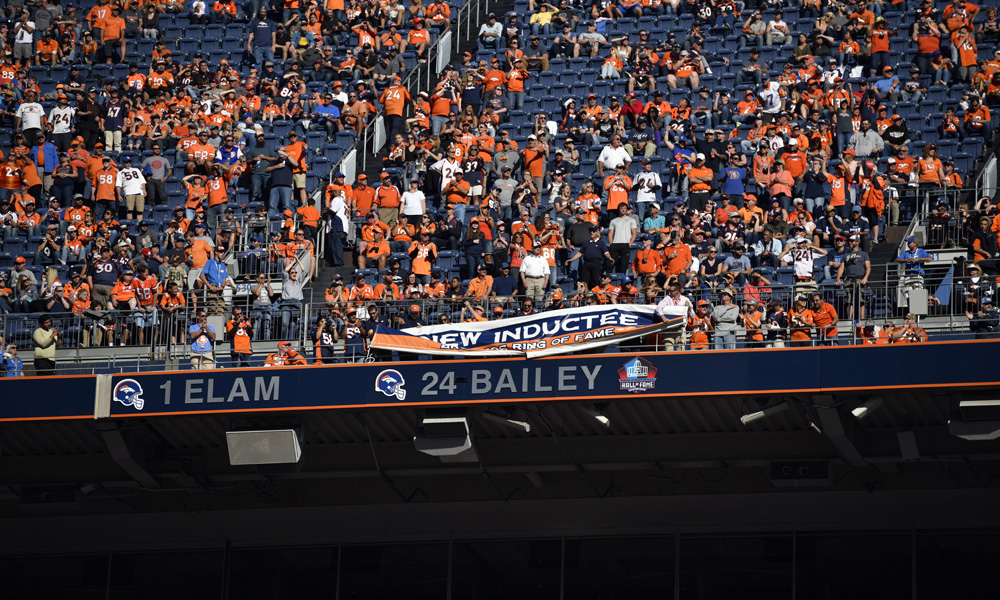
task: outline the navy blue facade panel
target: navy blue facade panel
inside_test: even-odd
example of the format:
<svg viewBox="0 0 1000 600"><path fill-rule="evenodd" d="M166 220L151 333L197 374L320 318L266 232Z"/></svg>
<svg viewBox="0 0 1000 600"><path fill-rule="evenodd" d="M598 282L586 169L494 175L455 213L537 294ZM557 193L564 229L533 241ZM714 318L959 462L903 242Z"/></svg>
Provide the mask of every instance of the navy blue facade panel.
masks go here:
<svg viewBox="0 0 1000 600"><path fill-rule="evenodd" d="M367 406L425 405L601 399L606 401L638 395L664 397L675 396L803 393L916 388L939 388L999 385L993 365L1000 354L1000 340L902 345L647 354L612 353L539 359L443 360L268 369L165 372L115 376L112 384L111 417L171 414L322 409ZM93 418L96 377L55 377L12 379L0 381L0 420Z"/></svg>
<svg viewBox="0 0 1000 600"><path fill-rule="evenodd" d="M462 404L467 403L629 398L637 394L652 396L820 392L917 387L947 387L997 384L990 365L999 354L1000 342L971 342L910 345L672 353L650 355L606 354L533 360L515 359L440 361L267 369L166 373L116 377L115 389L141 390L140 402L129 401L129 394L114 394L111 416L242 411L266 411L369 406Z"/></svg>
<svg viewBox="0 0 1000 600"><path fill-rule="evenodd" d="M17 420L94 419L96 377L92 376L74 377L22 378L8 378L0 379L0 421Z"/></svg>

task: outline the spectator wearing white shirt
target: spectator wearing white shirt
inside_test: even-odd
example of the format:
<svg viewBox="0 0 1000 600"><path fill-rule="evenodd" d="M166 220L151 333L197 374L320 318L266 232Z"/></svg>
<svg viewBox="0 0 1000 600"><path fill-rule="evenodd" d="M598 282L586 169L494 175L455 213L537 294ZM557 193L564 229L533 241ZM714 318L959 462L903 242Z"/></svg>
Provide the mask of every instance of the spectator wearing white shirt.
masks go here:
<svg viewBox="0 0 1000 600"><path fill-rule="evenodd" d="M633 180L633 190L637 192L636 201L637 201L636 212L640 222L645 220L647 211L652 205L658 201L657 193L662 187L662 182L659 173L652 170L652 161L648 158L643 160L643 169Z"/></svg>
<svg viewBox="0 0 1000 600"><path fill-rule="evenodd" d="M326 216L329 225L328 236L332 266L344 266L344 245L347 238L347 233L350 229L349 211L344 194L340 192L332 196L329 206L329 212Z"/></svg>
<svg viewBox="0 0 1000 600"><path fill-rule="evenodd" d="M487 22L482 24L479 30L477 44L480 52L490 49L499 50L503 32L503 26L498 22L495 13L489 13Z"/></svg>
<svg viewBox="0 0 1000 600"><path fill-rule="evenodd" d="M72 140L73 122L75 117L76 109L69 105L67 95L62 93L57 96L58 105L49 112L48 118L48 122L51 128L51 140L59 152L68 152Z"/></svg>
<svg viewBox="0 0 1000 600"><path fill-rule="evenodd" d="M124 199L128 217L142 222L146 195L146 181L141 170L132 166L132 156L126 155L123 159L125 167L116 174L115 186L120 204Z"/></svg>
<svg viewBox="0 0 1000 600"><path fill-rule="evenodd" d="M610 145L603 148L596 162L598 176L603 180L605 176L604 170L614 171L619 165L625 165L626 171L631 163L631 157L625 148L622 144L622 139L620 134L615 134L611 139Z"/></svg>
<svg viewBox="0 0 1000 600"><path fill-rule="evenodd" d="M420 219L426 212L426 198L423 192L419 190L419 182L416 178L409 182L408 189L401 195L401 201L400 212L408 217L411 223L420 224Z"/></svg>
<svg viewBox="0 0 1000 600"><path fill-rule="evenodd" d="M792 36L788 24L781 17L781 12L774 15L767 25L766 34L766 42L768 46L781 45L792 46L793 42Z"/></svg>
<svg viewBox="0 0 1000 600"><path fill-rule="evenodd" d="M25 140L26 146L31 147L36 145L38 136L47 128L47 121L44 109L37 101L37 93L30 89L24 92L25 100L18 108L15 114L16 120L16 129L20 130Z"/></svg>
<svg viewBox="0 0 1000 600"><path fill-rule="evenodd" d="M455 149L449 148L445 157L433 164L431 168L439 172L441 176L440 187L442 193L450 183L455 180L455 173L461 169L461 164L457 159Z"/></svg>
<svg viewBox="0 0 1000 600"><path fill-rule="evenodd" d="M680 284L674 280L669 283L666 296L658 303L654 312L661 320L666 321L668 317L667 312L669 307L687 307L686 319L694 316L694 306L690 299L682 294ZM661 337L664 351L673 351L677 349L683 350L685 346L686 328L682 326L677 331L664 333ZM671 313L670 317L676 316Z"/></svg>
<svg viewBox="0 0 1000 600"><path fill-rule="evenodd" d="M832 88L838 78L843 79L845 76L845 71L838 66L838 62L836 58L830 58L828 61L827 69L821 73L820 79L826 91Z"/></svg>
<svg viewBox="0 0 1000 600"><path fill-rule="evenodd" d="M550 267L547 260L542 254L542 244L536 240L533 245L532 253L523 259L519 274L526 296L537 302L542 301L550 279Z"/></svg>
<svg viewBox="0 0 1000 600"><path fill-rule="evenodd" d="M34 35L36 28L35 23L31 21L29 12L25 10L21 14L19 21L15 23L13 28L14 38L14 46L12 58L15 62L20 61L22 65L26 68L31 65L31 61L34 55ZM34 145L32 141L29 145Z"/></svg>

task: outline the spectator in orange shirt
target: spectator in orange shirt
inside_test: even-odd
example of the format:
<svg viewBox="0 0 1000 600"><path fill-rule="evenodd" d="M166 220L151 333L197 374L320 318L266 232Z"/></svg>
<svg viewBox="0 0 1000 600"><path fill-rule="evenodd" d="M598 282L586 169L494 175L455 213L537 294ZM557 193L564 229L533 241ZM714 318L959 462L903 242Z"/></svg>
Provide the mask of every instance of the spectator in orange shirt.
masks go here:
<svg viewBox="0 0 1000 600"><path fill-rule="evenodd" d="M35 64L40 66L46 64L51 67L55 67L57 60L62 58L63 54L57 41L55 40L50 32L46 32L41 40L36 43L36 52L34 60Z"/></svg>
<svg viewBox="0 0 1000 600"><path fill-rule="evenodd" d="M493 281L493 277L487 273L487 265L481 262L477 267L476 276L470 280L467 290L467 296L475 298L481 301L485 301L492 291Z"/></svg>
<svg viewBox="0 0 1000 600"><path fill-rule="evenodd" d="M357 175L357 182L354 188L350 193L350 208L356 214L361 213L362 214L370 212L376 196L376 190L367 185L368 176L364 174Z"/></svg>
<svg viewBox="0 0 1000 600"><path fill-rule="evenodd" d="M306 183L306 174L308 167L306 158L308 154L308 147L306 143L298 139L298 133L293 130L288 134L289 144L283 148L287 153L290 159L295 165L292 169L292 180L294 191L298 197L300 206L305 206L306 193L305 189Z"/></svg>
<svg viewBox="0 0 1000 600"><path fill-rule="evenodd" d="M137 299L135 291L132 286L133 276L133 272L129 270L122 272L119 278L112 290L110 296L112 303L112 307L116 310L132 312L137 308ZM129 333L129 329L126 325L121 332L120 345L126 345ZM123 319L123 322L127 323L127 321Z"/></svg>
<svg viewBox="0 0 1000 600"><path fill-rule="evenodd" d="M426 61L426 52L429 46L430 38L428 30L423 27L423 18L413 18L411 21L411 27L407 39L407 46L412 46L416 51L418 60Z"/></svg>
<svg viewBox="0 0 1000 600"><path fill-rule="evenodd" d="M511 110L521 110L524 108L525 92L525 81L531 77L530 73L525 69L525 65L523 59L519 58L514 61L514 67L507 73L508 82L507 86L508 96L508 108Z"/></svg>
<svg viewBox="0 0 1000 600"><path fill-rule="evenodd" d="M373 229L373 241L367 244L362 252L358 257L358 266L362 269L370 267L376 267L380 270L385 268L387 259L390 253L390 248L384 237L384 231L380 228Z"/></svg>
<svg viewBox="0 0 1000 600"><path fill-rule="evenodd" d="M837 312L833 305L823 300L822 294L816 291L812 295L812 308L814 323L817 329L819 341L819 345L837 345L837 337L838 331L837 326L839 321Z"/></svg>
<svg viewBox="0 0 1000 600"><path fill-rule="evenodd" d="M243 314L242 308L234 306L232 310L232 317L226 324L226 332L231 344L231 357L235 368L245 368L250 366L249 359L252 353L251 340L253 333L252 323Z"/></svg>
<svg viewBox="0 0 1000 600"><path fill-rule="evenodd" d="M110 210L117 215L116 189L115 185L118 171L109 156L101 156L102 168L95 173L91 181L92 188L91 193L91 200L96 203L97 210L103 214L105 211Z"/></svg>
<svg viewBox="0 0 1000 600"><path fill-rule="evenodd" d="M106 64L119 63L123 61L126 53L126 42L124 33L126 25L124 20L119 15L120 9L116 6L111 6L110 16L105 17L100 24L102 31L103 54Z"/></svg>
<svg viewBox="0 0 1000 600"><path fill-rule="evenodd" d="M542 190L546 164L548 159L549 149L545 144L539 145L536 136L532 134L528 136L526 146L521 152L522 167L524 171L530 173L535 186L538 190Z"/></svg>

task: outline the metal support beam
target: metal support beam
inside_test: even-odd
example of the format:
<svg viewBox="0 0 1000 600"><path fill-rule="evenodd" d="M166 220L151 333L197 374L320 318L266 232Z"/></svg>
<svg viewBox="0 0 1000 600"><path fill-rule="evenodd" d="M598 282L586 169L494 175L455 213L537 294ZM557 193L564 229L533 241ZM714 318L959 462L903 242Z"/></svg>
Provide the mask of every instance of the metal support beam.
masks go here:
<svg viewBox="0 0 1000 600"><path fill-rule="evenodd" d="M833 447L846 463L853 467L863 467L867 465L865 459L849 437L833 396L829 395L816 395L812 397L819 424L817 424L824 435Z"/></svg>
<svg viewBox="0 0 1000 600"><path fill-rule="evenodd" d="M144 487L159 488L160 484L131 452L119 428L117 423L103 423L98 427L103 440L112 458L127 474Z"/></svg>

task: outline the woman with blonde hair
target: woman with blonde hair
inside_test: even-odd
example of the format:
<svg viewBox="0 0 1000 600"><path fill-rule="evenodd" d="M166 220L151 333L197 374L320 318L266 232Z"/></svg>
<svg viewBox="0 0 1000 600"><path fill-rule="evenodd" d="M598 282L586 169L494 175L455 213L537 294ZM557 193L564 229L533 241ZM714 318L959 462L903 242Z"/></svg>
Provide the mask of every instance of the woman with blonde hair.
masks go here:
<svg viewBox="0 0 1000 600"><path fill-rule="evenodd" d="M606 58L601 67L601 71L600 75L602 79L617 79L621 77L621 73L624 65L623 61L620 56L616 47L612 47L610 50L610 55Z"/></svg>

